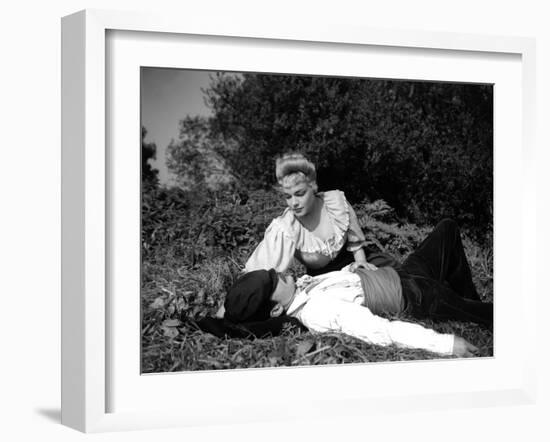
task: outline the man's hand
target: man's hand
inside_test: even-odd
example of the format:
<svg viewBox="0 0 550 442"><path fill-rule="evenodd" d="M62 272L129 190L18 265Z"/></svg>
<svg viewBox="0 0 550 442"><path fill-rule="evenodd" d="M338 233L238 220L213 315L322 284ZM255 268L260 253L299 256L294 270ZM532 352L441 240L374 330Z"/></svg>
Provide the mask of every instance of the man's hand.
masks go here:
<svg viewBox="0 0 550 442"><path fill-rule="evenodd" d="M377 267L372 264L371 264L366 261L361 261L357 262L354 262L349 265L349 269L351 272L355 272L358 268L363 268L367 270L371 270L373 271L377 270Z"/></svg>
<svg viewBox="0 0 550 442"><path fill-rule="evenodd" d="M455 336L453 346L453 355L460 357L472 357L479 353L479 349L461 337Z"/></svg>

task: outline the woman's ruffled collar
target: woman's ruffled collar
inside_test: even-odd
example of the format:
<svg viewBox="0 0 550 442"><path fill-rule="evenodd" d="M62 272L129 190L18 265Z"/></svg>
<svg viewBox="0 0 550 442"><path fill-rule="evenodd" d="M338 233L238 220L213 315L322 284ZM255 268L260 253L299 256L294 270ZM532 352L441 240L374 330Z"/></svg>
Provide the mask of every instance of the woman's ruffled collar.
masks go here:
<svg viewBox="0 0 550 442"><path fill-rule="evenodd" d="M295 235L296 248L302 252L309 253L319 253L334 258L340 251L344 245L347 239L346 234L349 227L349 212L347 202L344 193L338 190L332 190L334 191L320 192L316 195L323 199L325 209L332 224L334 232L333 236L326 241L321 239L303 227L302 225L289 209L285 210L282 217L289 225L290 229Z"/></svg>

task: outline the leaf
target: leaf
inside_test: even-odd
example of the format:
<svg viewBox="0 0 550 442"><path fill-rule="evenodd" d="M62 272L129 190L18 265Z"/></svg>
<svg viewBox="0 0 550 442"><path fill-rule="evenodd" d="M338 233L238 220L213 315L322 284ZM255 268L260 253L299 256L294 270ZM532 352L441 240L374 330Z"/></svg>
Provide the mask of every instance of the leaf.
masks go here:
<svg viewBox="0 0 550 442"><path fill-rule="evenodd" d="M205 289L200 289L196 296L195 301L195 302L199 304L203 304L204 302L205 293Z"/></svg>
<svg viewBox="0 0 550 442"><path fill-rule="evenodd" d="M309 340L305 340L305 341L300 342L297 347L297 356L302 356L308 353L314 346L314 342Z"/></svg>
<svg viewBox="0 0 550 442"><path fill-rule="evenodd" d="M174 327L162 327L163 332L164 336L171 338L175 338L179 333L178 329Z"/></svg>
<svg viewBox="0 0 550 442"><path fill-rule="evenodd" d="M162 327L177 327L182 324L180 323L182 322L177 319L168 319L164 321L163 320Z"/></svg>
<svg viewBox="0 0 550 442"><path fill-rule="evenodd" d="M150 308L155 309L160 309L164 307L165 303L165 301L162 296L158 296L150 305Z"/></svg>
<svg viewBox="0 0 550 442"><path fill-rule="evenodd" d="M179 313L187 309L188 308L188 304L185 298L179 298L176 302L175 306L178 313Z"/></svg>
<svg viewBox="0 0 550 442"><path fill-rule="evenodd" d="M208 364L213 366L215 368L220 369L224 368L224 365L219 361L213 358L209 358L211 357L204 359L201 360L201 362L209 363Z"/></svg>

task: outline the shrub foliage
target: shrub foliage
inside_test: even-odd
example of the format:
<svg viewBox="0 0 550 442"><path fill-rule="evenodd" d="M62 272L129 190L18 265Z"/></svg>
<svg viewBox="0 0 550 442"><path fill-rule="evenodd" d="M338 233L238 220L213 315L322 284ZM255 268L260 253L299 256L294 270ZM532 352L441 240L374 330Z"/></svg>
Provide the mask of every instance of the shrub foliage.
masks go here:
<svg viewBox="0 0 550 442"><path fill-rule="evenodd" d="M492 218L492 197L493 125L492 85L481 85L302 76L247 74L237 76L218 74L207 91L208 101L213 111L211 126L214 133L227 142L216 144L216 151L241 178L247 188L265 188L274 182L273 158L286 151L297 150L306 153L318 167L320 189L340 188L354 204L366 198L372 201L382 198L395 208L399 216L417 223L433 223L447 215L470 227L483 231Z"/></svg>

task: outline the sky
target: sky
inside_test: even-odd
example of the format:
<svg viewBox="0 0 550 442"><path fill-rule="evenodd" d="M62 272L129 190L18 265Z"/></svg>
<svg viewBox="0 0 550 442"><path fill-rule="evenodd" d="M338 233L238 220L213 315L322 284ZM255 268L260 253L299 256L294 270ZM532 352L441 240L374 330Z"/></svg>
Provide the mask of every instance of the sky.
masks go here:
<svg viewBox="0 0 550 442"><path fill-rule="evenodd" d="M204 95L201 90L207 87L210 82L209 76L214 72L205 71L161 68L142 68L141 85L141 122L148 132L144 140L149 143L154 142L157 147L157 160L151 163L153 167L159 170L159 179L161 184L170 184L170 176L166 167L165 158L165 151L171 140L178 138L178 122L185 117L198 115L207 116L212 114L204 102Z"/></svg>

